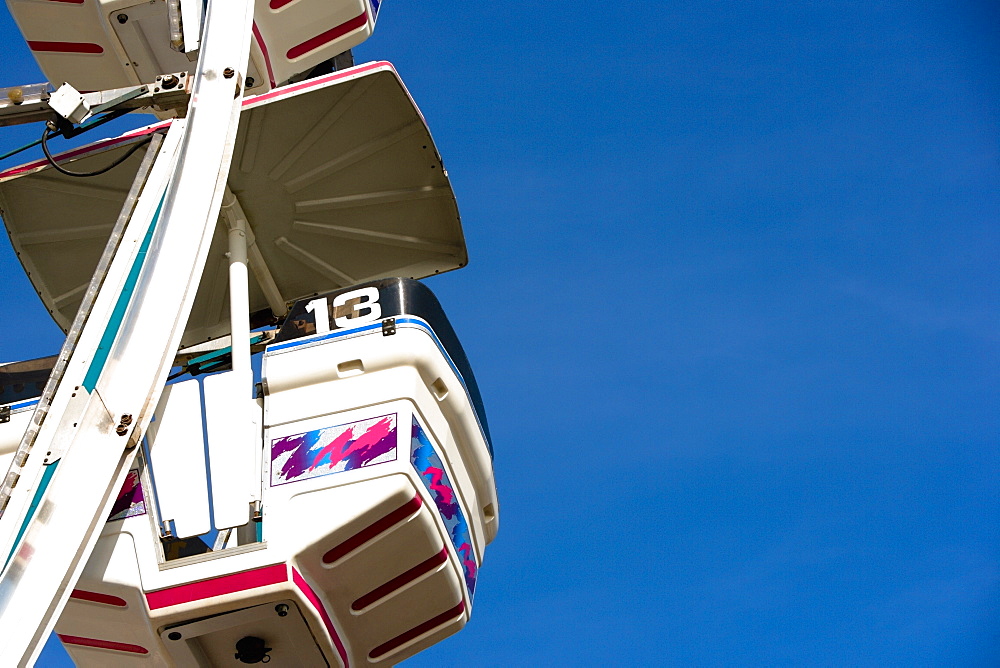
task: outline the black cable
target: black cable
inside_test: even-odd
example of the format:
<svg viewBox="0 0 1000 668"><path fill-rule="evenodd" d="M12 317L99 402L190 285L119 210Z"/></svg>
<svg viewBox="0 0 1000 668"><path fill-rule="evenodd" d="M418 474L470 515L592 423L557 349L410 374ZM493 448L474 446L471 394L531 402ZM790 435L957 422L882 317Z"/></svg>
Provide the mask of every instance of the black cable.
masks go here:
<svg viewBox="0 0 1000 668"><path fill-rule="evenodd" d="M50 120L43 131L41 142L42 149L49 164L59 172L68 176L75 177L90 177L99 175L107 172L121 164L152 139L152 134L132 147L123 155L104 168L90 172L74 172L66 169L57 163L50 152L47 145L47 141L50 136L55 136L48 133L54 133L59 129Z"/></svg>

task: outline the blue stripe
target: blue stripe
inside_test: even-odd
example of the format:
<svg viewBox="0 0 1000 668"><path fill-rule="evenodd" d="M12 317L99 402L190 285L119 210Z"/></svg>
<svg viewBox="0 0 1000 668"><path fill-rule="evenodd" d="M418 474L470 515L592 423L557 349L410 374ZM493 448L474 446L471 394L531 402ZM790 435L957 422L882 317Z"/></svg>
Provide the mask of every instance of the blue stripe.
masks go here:
<svg viewBox="0 0 1000 668"><path fill-rule="evenodd" d="M410 317L396 317L396 326L407 324L414 325L423 330L430 336L446 360L465 390L484 441L489 445L489 441L484 430L474 403L466 385L465 380L446 349L428 323L421 319ZM382 328L382 322L377 322L372 324L351 329L335 331L324 335L306 339L299 339L281 344L269 346L267 352L275 352L295 347L318 343L347 336L359 334Z"/></svg>
<svg viewBox="0 0 1000 668"><path fill-rule="evenodd" d="M12 545L11 550L6 559L3 569L5 570L22 538L38 507L57 466L61 460L57 460L51 464L46 465L41 481L29 507L27 514L22 524Z"/></svg>
<svg viewBox="0 0 1000 668"><path fill-rule="evenodd" d="M382 328L381 321L373 324L352 329L335 331L324 335L306 340L301 339L282 344L275 345L268 348L268 352L282 350L294 347L317 343ZM429 324L419 318L406 318L396 317L396 325L407 324L415 325L428 333L466 390L463 376Z"/></svg>
<svg viewBox="0 0 1000 668"><path fill-rule="evenodd" d="M93 392L97 382L106 364L112 346L119 332L128 306L132 298L162 209L165 197L164 193L156 210L118 299L90 366L81 385L89 392Z"/></svg>
<svg viewBox="0 0 1000 668"><path fill-rule="evenodd" d="M268 352L276 351L329 340L381 328L382 326L380 322L351 329L338 330L321 336L314 336L308 339L299 339L286 343L274 345L268 347Z"/></svg>
<svg viewBox="0 0 1000 668"><path fill-rule="evenodd" d="M36 405L39 401L39 399L30 399L18 403L14 403L10 405L11 411L15 411L31 406Z"/></svg>

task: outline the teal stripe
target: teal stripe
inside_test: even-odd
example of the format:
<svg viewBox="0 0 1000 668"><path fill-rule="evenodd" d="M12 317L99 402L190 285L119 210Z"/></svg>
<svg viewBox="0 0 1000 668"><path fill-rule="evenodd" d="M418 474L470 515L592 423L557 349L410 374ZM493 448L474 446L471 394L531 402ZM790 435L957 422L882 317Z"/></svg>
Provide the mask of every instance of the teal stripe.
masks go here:
<svg viewBox="0 0 1000 668"><path fill-rule="evenodd" d="M93 392L97 382L105 366L113 344L119 332L128 306L134 294L140 272L142 268L161 212L165 196L165 192L158 205L118 299L84 380L81 385L89 392Z"/></svg>
<svg viewBox="0 0 1000 668"><path fill-rule="evenodd" d="M6 559L3 569L5 570L28 527L40 503L42 498L60 460L58 460L50 464L46 465L39 487L36 491L28 510L27 514L12 545L11 550Z"/></svg>

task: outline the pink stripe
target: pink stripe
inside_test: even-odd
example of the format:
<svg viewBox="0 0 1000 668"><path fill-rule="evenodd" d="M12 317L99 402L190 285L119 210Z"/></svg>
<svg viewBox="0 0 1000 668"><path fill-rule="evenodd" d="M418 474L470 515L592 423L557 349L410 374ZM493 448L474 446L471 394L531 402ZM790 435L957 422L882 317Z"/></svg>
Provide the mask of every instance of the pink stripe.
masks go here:
<svg viewBox="0 0 1000 668"><path fill-rule="evenodd" d="M150 653L147 649L138 645L113 641L104 640L74 636L69 635L57 634L60 640L65 644L99 648L144 655Z"/></svg>
<svg viewBox="0 0 1000 668"><path fill-rule="evenodd" d="M296 569L292 567L292 581L302 592L309 601L318 611L327 629L337 648L338 652L345 667L349 667L350 664L346 649L323 604L314 591Z"/></svg>
<svg viewBox="0 0 1000 668"><path fill-rule="evenodd" d="M393 66L388 61L380 61L344 70L296 84L282 87L265 94L244 99L244 106L256 105L268 100L283 97L302 90L318 87L335 80L352 77L374 70L387 67L395 73Z"/></svg>
<svg viewBox="0 0 1000 668"><path fill-rule="evenodd" d="M276 86L271 63L266 45L255 21L252 24L252 32L261 50L265 63L270 84L272 88L275 88Z"/></svg>
<svg viewBox="0 0 1000 668"><path fill-rule="evenodd" d="M147 603L152 610L234 593L288 581L287 569L285 563L270 566L216 578L187 584L146 594Z"/></svg>
<svg viewBox="0 0 1000 668"><path fill-rule="evenodd" d="M322 33L288 50L286 56L289 60L293 60L309 52L319 48L367 24L367 12L363 12L361 15Z"/></svg>
<svg viewBox="0 0 1000 668"><path fill-rule="evenodd" d="M92 54L101 54L105 51L100 45L92 43L80 42L44 41L27 40L27 44L32 51L67 53Z"/></svg>
<svg viewBox="0 0 1000 668"><path fill-rule="evenodd" d="M120 607L127 607L127 602L122 598L115 596L101 593L78 589L74 589L71 593L70 598Z"/></svg>

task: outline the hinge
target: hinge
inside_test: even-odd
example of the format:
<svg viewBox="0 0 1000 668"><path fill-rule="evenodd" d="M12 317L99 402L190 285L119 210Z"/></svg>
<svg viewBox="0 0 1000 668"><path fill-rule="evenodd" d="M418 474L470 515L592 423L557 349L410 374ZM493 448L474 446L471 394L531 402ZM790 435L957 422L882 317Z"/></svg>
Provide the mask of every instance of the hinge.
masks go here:
<svg viewBox="0 0 1000 668"><path fill-rule="evenodd" d="M2 406L0 409L0 423L5 423L10 422L11 417L11 411L10 406Z"/></svg>
<svg viewBox="0 0 1000 668"><path fill-rule="evenodd" d="M396 318L388 318L382 321L382 332L383 336L390 336L396 333Z"/></svg>
<svg viewBox="0 0 1000 668"><path fill-rule="evenodd" d="M163 540L173 540L176 536L176 531L173 519L163 520L160 526L160 538Z"/></svg>

